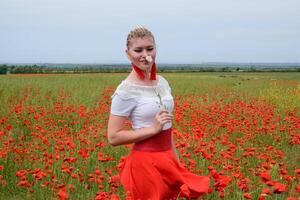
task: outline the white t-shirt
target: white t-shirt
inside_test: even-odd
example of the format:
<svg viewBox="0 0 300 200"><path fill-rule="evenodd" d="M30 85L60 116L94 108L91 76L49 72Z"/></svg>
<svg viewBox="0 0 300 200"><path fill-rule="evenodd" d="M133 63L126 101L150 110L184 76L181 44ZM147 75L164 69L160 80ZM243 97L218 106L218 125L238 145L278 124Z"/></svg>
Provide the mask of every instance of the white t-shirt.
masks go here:
<svg viewBox="0 0 300 200"><path fill-rule="evenodd" d="M119 116L124 116L128 117L132 122L132 128L135 129L151 126L154 122L155 116L162 108L167 108L171 114L174 108L174 103L170 88L168 83L162 76L158 75L157 76L158 81L156 86L145 86L136 84L127 80L123 80L117 88L112 96L111 110L111 114ZM165 130L172 127L172 123L168 123L164 125L163 130Z"/></svg>

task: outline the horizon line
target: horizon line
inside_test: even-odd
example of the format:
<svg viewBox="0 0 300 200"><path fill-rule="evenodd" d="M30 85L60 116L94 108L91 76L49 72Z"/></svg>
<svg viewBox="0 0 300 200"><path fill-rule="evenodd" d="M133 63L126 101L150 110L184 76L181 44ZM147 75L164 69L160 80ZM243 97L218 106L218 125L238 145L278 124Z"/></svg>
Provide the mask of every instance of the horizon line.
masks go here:
<svg viewBox="0 0 300 200"><path fill-rule="evenodd" d="M208 62L189 63L179 62L160 62L156 64L161 65L190 65L209 64L293 64L300 65L300 62L237 62L233 61L229 62L217 61L210 61ZM126 63L106 62L0 62L0 66L1 65L23 64L21 65L30 64L77 64L84 65L82 64L97 65L130 65L130 63Z"/></svg>

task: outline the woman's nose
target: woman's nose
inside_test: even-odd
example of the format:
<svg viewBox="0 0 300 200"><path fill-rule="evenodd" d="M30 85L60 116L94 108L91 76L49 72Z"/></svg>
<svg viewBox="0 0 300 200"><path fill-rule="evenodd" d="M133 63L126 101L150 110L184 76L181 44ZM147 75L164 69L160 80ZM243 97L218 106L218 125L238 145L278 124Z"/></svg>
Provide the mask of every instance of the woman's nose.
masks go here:
<svg viewBox="0 0 300 200"><path fill-rule="evenodd" d="M148 55L146 50L143 50L142 52L142 56L145 57Z"/></svg>

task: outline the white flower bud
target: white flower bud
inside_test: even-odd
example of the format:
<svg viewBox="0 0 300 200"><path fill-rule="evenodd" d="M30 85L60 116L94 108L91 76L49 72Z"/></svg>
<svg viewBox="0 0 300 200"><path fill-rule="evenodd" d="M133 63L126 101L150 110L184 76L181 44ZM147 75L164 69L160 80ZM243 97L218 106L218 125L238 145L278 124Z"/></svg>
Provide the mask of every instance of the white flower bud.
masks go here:
<svg viewBox="0 0 300 200"><path fill-rule="evenodd" d="M146 56L146 58L144 58L148 61L147 62L151 63L152 61L152 57L150 56Z"/></svg>

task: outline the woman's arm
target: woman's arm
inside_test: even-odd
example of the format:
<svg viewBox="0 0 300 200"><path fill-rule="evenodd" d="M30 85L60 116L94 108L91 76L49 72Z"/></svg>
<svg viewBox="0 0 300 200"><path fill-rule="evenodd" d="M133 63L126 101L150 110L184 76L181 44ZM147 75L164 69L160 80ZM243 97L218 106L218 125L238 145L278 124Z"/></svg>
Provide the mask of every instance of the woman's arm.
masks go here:
<svg viewBox="0 0 300 200"><path fill-rule="evenodd" d="M110 114L108 125L108 142L113 146L115 146L125 144L138 142L153 136L154 135L158 133L162 130L164 124L169 123L172 121L173 115L172 115L167 112L163 110L156 115L154 124L152 126L135 130L124 130L125 125L126 117L118 116Z"/></svg>
<svg viewBox="0 0 300 200"><path fill-rule="evenodd" d="M117 116L110 114L110 116L108 126L108 141L110 145L115 146L131 143L137 142L148 138L154 135L155 135L156 131L153 127L142 128L137 130L124 130L124 126L126 118L126 117Z"/></svg>

